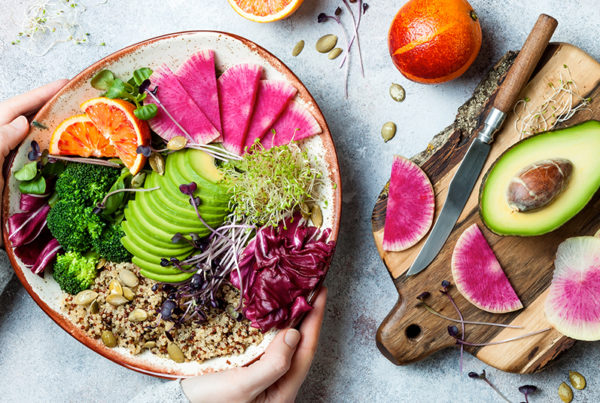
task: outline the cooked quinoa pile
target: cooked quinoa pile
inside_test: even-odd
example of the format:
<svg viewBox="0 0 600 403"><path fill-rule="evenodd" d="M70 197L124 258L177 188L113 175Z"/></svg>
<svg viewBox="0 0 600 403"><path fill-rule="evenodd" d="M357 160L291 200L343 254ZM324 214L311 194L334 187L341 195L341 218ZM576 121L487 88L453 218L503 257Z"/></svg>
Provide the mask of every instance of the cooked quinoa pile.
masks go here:
<svg viewBox="0 0 600 403"><path fill-rule="evenodd" d="M107 263L99 273L87 295L88 299L94 298L95 302L64 293L62 308L78 327L96 339L100 339L109 346L111 341L120 347L126 347L133 355L148 350L159 356L174 359L179 362L172 352L178 347L186 361L202 361L221 356L243 354L248 346L261 343L263 336L259 329L252 328L247 320L238 321L225 312L214 310L210 311L206 323L187 323L177 326L172 322L158 319L160 308L167 296L165 292L151 290L155 282L140 275L137 267L131 263ZM225 286L221 289L225 301L232 306L238 305L239 292L231 286ZM127 287L119 273L126 270L136 275L139 283L134 287ZM118 295L121 290L123 298L119 299L114 294ZM107 297L112 303L107 302Z"/></svg>

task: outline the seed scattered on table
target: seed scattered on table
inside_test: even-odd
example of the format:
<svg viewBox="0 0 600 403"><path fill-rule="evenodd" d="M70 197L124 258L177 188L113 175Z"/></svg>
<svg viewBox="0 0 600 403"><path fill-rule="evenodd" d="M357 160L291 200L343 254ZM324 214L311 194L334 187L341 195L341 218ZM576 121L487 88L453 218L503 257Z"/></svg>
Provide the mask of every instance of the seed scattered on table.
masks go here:
<svg viewBox="0 0 600 403"><path fill-rule="evenodd" d="M304 40L299 40L301 41L297 42L293 49L292 54L295 57L299 55L301 53L304 48L305 44Z"/></svg>
<svg viewBox="0 0 600 403"><path fill-rule="evenodd" d="M389 93L392 99L397 102L401 102L404 101L406 94L404 88L400 85L396 83L392 83L389 89Z"/></svg>
<svg viewBox="0 0 600 403"><path fill-rule="evenodd" d="M384 141L384 142L388 142L389 140L393 139L396 133L396 124L393 122L386 122L382 127L381 131L381 135Z"/></svg>
<svg viewBox="0 0 600 403"><path fill-rule="evenodd" d="M332 34L328 34L323 36L317 41L315 46L317 51L321 53L327 53L331 51L336 45L338 40L338 37Z"/></svg>

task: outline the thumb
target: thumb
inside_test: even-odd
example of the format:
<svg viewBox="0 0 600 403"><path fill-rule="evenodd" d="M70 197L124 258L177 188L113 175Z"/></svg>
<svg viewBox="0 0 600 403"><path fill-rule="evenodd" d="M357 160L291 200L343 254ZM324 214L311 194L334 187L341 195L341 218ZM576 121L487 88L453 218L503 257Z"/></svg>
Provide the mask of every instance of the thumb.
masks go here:
<svg viewBox="0 0 600 403"><path fill-rule="evenodd" d="M3 163L3 159L8 155L11 150L18 146L28 133L29 128L29 124L27 120L24 116L19 116L8 124L0 126L0 162Z"/></svg>

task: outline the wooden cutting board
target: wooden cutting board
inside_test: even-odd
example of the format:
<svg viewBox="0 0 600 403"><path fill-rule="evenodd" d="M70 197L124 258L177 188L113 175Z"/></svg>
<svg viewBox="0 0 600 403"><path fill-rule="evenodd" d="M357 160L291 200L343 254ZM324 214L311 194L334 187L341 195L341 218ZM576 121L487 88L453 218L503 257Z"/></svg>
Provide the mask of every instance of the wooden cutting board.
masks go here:
<svg viewBox="0 0 600 403"><path fill-rule="evenodd" d="M592 235L600 226L600 193L574 218L558 230L543 236L523 238L497 236L484 227L479 216L477 198L483 175L500 154L518 140L520 135L515 125L517 117L515 112L507 117L502 131L498 133L485 167L454 229L437 258L425 271L408 278L404 275L423 246L426 237L417 245L403 252L385 252L382 247L389 182L379 196L372 213L372 229L377 248L399 292L399 299L378 329L377 344L381 352L395 364L405 364L423 359L438 350L456 345L454 339L447 334L447 326L453 324L418 307L416 297L425 290L431 293L428 303L447 316L458 317L445 296L438 292L444 279L453 282L450 265L452 252L457 239L466 228L475 222L480 227L524 305L525 309L507 314L491 314L480 310L465 300L453 286L451 292L466 320L493 322L524 326L524 330L482 326L466 325L466 340L473 343L486 343L505 339L549 327L544 315L544 302L553 272L553 260L558 244L568 237L579 235ZM448 185L460 163L486 110L490 108L496 90L516 54L509 51L480 84L471 99L460 108L455 123L433 138L427 150L413 158L426 172L434 186L436 197L436 218L446 198ZM582 110L558 127L568 126L590 119L600 120L600 64L579 48L568 44L553 43L547 49L531 79L520 95L520 99L529 98L528 105L532 109L544 102L544 98L553 90L548 83L558 83L561 76L568 81L568 70L584 97L592 97L592 102L586 110ZM538 371L561 352L572 346L574 341L553 330L535 336L508 343L482 347L464 348L485 363L504 371L526 373Z"/></svg>

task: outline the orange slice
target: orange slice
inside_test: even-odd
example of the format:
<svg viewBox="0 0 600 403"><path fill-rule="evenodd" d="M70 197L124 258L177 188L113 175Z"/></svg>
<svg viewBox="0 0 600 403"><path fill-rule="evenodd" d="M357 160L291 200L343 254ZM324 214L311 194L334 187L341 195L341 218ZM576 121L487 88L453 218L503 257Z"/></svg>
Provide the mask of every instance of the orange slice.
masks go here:
<svg viewBox="0 0 600 403"><path fill-rule="evenodd" d="M134 114L135 106L127 101L102 97L98 97L89 100L83 103L81 107L99 130L110 142L114 147L117 155L128 168L133 175L139 172L144 166L146 162L146 157L136 151L139 146L145 146L150 144L150 132L147 122L139 120Z"/></svg>
<svg viewBox="0 0 600 403"><path fill-rule="evenodd" d="M49 146L49 153L53 155L72 155L84 157L117 157L116 150L104 136L96 127L87 115L82 114L70 117L64 120L55 130L52 135Z"/></svg>
<svg viewBox="0 0 600 403"><path fill-rule="evenodd" d="M249 20L262 23L271 22L283 19L293 14L302 3L304 0L228 0L233 9L240 15Z"/></svg>

